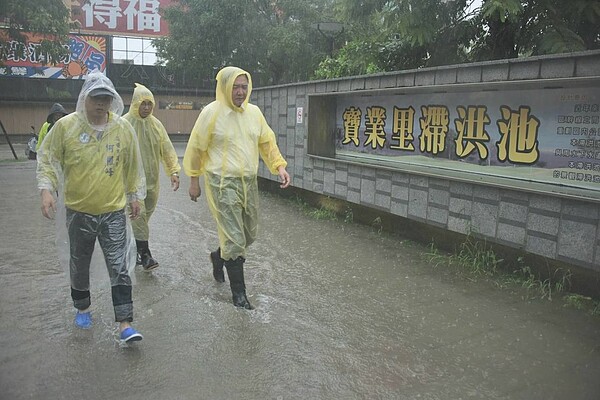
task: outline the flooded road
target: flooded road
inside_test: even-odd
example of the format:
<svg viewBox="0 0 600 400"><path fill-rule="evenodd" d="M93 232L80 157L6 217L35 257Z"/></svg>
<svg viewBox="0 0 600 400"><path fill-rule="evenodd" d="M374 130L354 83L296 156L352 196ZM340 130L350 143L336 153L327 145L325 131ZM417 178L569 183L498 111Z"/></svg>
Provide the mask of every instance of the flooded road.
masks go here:
<svg viewBox="0 0 600 400"><path fill-rule="evenodd" d="M335 221L316 221L280 197L262 193L259 237L249 250L246 271L247 293L256 310L248 311L233 307L228 283L218 284L213 279L207 253L217 246L216 230L203 197L195 204L187 195L189 180L183 176L181 190L173 193L163 176L161 197L151 223L150 249L162 266L150 274L137 269L134 296L135 327L144 335L144 340L126 348L118 343L107 277L101 276L92 280L92 310L95 326L87 332L74 327L68 280L57 260L53 224L42 217L35 179L35 161L0 161L0 255L0 399L246 399L250 400L325 399L582 399L597 400L600 396L600 319L555 302L523 300L520 294L498 289L488 283L464 281L430 268L422 256L425 247L377 233L367 227Z"/></svg>

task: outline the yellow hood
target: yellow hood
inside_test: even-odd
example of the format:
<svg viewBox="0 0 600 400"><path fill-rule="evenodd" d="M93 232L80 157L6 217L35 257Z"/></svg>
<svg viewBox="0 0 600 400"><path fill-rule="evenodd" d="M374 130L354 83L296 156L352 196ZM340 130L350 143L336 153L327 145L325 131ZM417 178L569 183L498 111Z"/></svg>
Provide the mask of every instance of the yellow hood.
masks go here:
<svg viewBox="0 0 600 400"><path fill-rule="evenodd" d="M156 105L153 94L148 88L141 84L135 82L135 88L133 93L131 105L128 113L132 115L135 119L136 118L142 119L139 113L139 109L141 104L145 101L150 101L153 105L154 108ZM150 115L153 115L154 109L153 109Z"/></svg>
<svg viewBox="0 0 600 400"><path fill-rule="evenodd" d="M237 67L230 66L224 68L219 71L216 77L217 82L216 91L216 100L226 105L230 108L238 112L242 112L246 109L252 90L252 80L250 74L242 69ZM248 79L248 92L246 98L240 108L235 106L232 101L232 92L235 79L241 75L245 75Z"/></svg>

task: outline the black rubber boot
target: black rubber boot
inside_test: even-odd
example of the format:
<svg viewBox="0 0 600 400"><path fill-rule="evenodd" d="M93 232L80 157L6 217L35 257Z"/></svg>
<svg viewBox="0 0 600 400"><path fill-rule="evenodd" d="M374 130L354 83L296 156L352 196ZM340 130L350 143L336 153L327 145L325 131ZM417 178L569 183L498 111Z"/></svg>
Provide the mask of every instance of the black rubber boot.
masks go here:
<svg viewBox="0 0 600 400"><path fill-rule="evenodd" d="M210 258L213 268L213 276L216 281L221 283L225 282L223 267L225 262L225 260L221 258L220 253L220 247L215 251L210 253Z"/></svg>
<svg viewBox="0 0 600 400"><path fill-rule="evenodd" d="M159 265L157 261L153 259L150 251L148 245L148 241L136 241L137 249L141 259L141 264L145 272L146 271L150 271L159 267Z"/></svg>
<svg viewBox="0 0 600 400"><path fill-rule="evenodd" d="M249 302L246 295L243 269L243 265L245 261L244 257L239 257L233 261L232 259L225 261L225 265L229 279L232 293L233 304L237 307L253 310L254 308Z"/></svg>
<svg viewBox="0 0 600 400"><path fill-rule="evenodd" d="M143 244L140 241L136 240L137 253L136 256L136 266L140 265L141 267L142 263L142 259L141 256L142 252L142 248Z"/></svg>

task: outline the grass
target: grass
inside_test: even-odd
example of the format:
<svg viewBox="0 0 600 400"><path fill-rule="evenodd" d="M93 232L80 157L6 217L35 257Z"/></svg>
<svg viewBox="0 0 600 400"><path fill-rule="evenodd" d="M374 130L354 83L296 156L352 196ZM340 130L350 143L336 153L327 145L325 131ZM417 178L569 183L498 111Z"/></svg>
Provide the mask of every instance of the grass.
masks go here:
<svg viewBox="0 0 600 400"><path fill-rule="evenodd" d="M452 253L442 253L433 242L429 246L423 257L435 268L443 267L450 270L456 275L475 282L478 278L488 279L500 288L522 288L528 301L538 298L552 301L558 297L563 302L563 306L580 310L584 310L592 315L600 316L600 300L568 292L570 287L572 273L568 270L557 269L550 277L542 278L535 274L530 266L526 265L524 260L521 256L515 261L504 260L498 256L487 242L475 239L472 235L467 235L466 240ZM317 220L341 220L346 223L351 223L355 220L351 208L340 209L338 203L330 202L325 199L318 208L311 206L298 196L290 200L294 206L298 207L304 214ZM384 229L381 218L377 217L370 223L370 227L380 235Z"/></svg>
<svg viewBox="0 0 600 400"><path fill-rule="evenodd" d="M565 307L569 307L574 308L580 310L587 310L591 314L596 316L600 316L600 301L595 300L590 297L569 293L564 296Z"/></svg>
<svg viewBox="0 0 600 400"><path fill-rule="evenodd" d="M333 220L337 219L337 215L335 213L330 210L329 210L322 207L321 208L312 210L308 212L308 215L315 219L320 220Z"/></svg>
<svg viewBox="0 0 600 400"><path fill-rule="evenodd" d="M290 200L294 206L301 210L306 215L317 220L341 220L346 223L351 223L354 221L352 209L348 207L340 211L338 203L330 201L326 198L322 201L319 207L314 207L305 202L301 197L297 196Z"/></svg>
<svg viewBox="0 0 600 400"><path fill-rule="evenodd" d="M571 272L560 269L555 270L551 277L543 279L538 278L531 270L529 266L525 266L521 257L517 261L520 267L512 272L512 274L504 274L501 278L499 286L506 286L515 285L520 286L525 289L535 297L539 297L542 299L552 300L554 295L563 294L570 288Z"/></svg>
<svg viewBox="0 0 600 400"><path fill-rule="evenodd" d="M572 273L568 270L556 269L549 277L541 278L533 272L531 267L525 264L524 258L520 257L513 263L515 267L511 272L505 272L511 270L509 262L497 256L495 252L483 241L474 240L470 234L454 253L442 254L433 242L429 246L429 250L424 256L435 268L444 267L450 268L458 275L470 280L475 280L482 277L490 280L497 286L501 288L510 288L519 287L523 289L527 299L544 299L551 301L559 297L565 307L569 307L584 310L593 315L600 315L600 300L568 292L571 282Z"/></svg>
<svg viewBox="0 0 600 400"><path fill-rule="evenodd" d="M495 253L487 247L485 242L475 241L469 235L466 242L461 243L458 253L456 255L457 262L471 274L478 275L496 275L499 264L504 260L497 258Z"/></svg>
<svg viewBox="0 0 600 400"><path fill-rule="evenodd" d="M297 196L290 201L305 214L314 219L319 220L335 220L338 218L336 213L332 210L322 205L320 208L315 208L303 201L300 197Z"/></svg>
<svg viewBox="0 0 600 400"><path fill-rule="evenodd" d="M485 276L492 276L497 273L498 267L503 260L497 258L494 252L490 249L486 248L486 244L475 240L471 237L467 237L467 240L461 244L455 253L451 254L442 254L433 242L429 246L429 251L425 254L425 258L436 267L444 266L453 268L456 273L470 277Z"/></svg>

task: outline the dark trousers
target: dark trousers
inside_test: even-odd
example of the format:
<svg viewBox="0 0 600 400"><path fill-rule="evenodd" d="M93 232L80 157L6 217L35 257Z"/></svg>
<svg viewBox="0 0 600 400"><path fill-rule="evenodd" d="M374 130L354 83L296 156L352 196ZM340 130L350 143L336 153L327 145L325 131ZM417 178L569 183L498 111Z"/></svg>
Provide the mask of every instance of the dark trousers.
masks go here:
<svg viewBox="0 0 600 400"><path fill-rule="evenodd" d="M123 210L97 215L83 213L67 209L67 227L70 245L70 267L71 295L76 309L85 310L91 305L89 286L90 276L90 263L97 238L103 253L111 284L112 297L116 322L131 322L133 318L133 312L131 279L128 272L127 257L128 244L126 229L126 216Z"/></svg>

